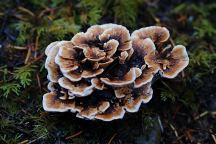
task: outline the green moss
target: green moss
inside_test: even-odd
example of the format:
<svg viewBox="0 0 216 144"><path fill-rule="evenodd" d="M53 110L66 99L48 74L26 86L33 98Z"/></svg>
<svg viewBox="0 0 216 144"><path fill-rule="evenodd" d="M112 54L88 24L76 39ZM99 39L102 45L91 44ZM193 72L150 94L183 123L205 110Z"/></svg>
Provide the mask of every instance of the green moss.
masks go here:
<svg viewBox="0 0 216 144"><path fill-rule="evenodd" d="M113 9L114 13L114 17L115 17L117 23L118 23L132 27L134 27L136 23L135 24L138 12L138 5L140 4L139 1L140 0L115 0Z"/></svg>
<svg viewBox="0 0 216 144"><path fill-rule="evenodd" d="M34 72L36 68L37 67L33 65L29 66L28 65L23 67L18 68L13 72L15 72L14 77L17 81L18 79L20 83L25 89L25 87L30 85L31 84L33 72Z"/></svg>
<svg viewBox="0 0 216 144"><path fill-rule="evenodd" d="M198 101L201 96L198 90L205 89L209 89L201 94L212 95L216 83L205 79L215 77L216 63L216 36L216 31L214 14L216 7L216 2L210 2L207 3L199 1L186 2L182 1L178 2L171 1L127 0L112 0L108 1L104 0L37 0L15 1L7 0L3 3L0 3L0 19L3 25L0 30L0 60L0 95L1 101L0 108L1 112L0 117L0 143L18 143L26 140L38 143L53 143L57 142L72 143L107 143L117 130L113 143L121 143L127 140L134 140L134 133L140 133L129 126L134 121L145 126L146 131L152 129L152 120L149 114L156 113L163 117L162 121L166 129L164 137L168 139L172 139L173 131L168 128L169 126L166 121L172 121L177 107L184 109L187 117L184 121L190 120L196 112L205 110ZM46 92L47 78L47 72L44 67L45 58L41 56L49 43L58 40L70 40L73 35L81 31L85 31L88 26L103 23L115 23L122 24L131 29L139 28L149 25L162 25L169 28L176 44L181 44L185 45L188 51L190 59L190 65L176 78L171 81L167 80L159 80L154 85L154 96L152 101L143 108L145 113L142 111L135 114L131 114L123 120L114 122L107 124L99 122L91 122L75 119L73 114L60 114L52 113L48 114L42 110L42 95ZM80 131L84 131L80 135L71 139L65 138L72 135ZM25 64L24 61L30 49L29 63ZM23 47L24 50L14 49L13 46ZM177 130L181 135L185 135L181 130ZM172 143L171 140L164 143ZM3 59L7 64L2 63ZM184 142L188 142L185 138Z"/></svg>
<svg viewBox="0 0 216 144"><path fill-rule="evenodd" d="M19 84L15 83L5 83L0 86L0 90L2 91L2 95L5 97L8 97L9 94L14 93L17 95L21 94L20 93L20 88L21 86Z"/></svg>

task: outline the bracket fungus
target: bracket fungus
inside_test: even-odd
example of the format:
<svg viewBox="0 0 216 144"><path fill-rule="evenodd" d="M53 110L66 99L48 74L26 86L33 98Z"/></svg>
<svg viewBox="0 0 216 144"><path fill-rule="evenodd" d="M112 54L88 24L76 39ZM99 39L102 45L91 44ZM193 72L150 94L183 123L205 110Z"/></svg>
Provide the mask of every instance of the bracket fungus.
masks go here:
<svg viewBox="0 0 216 144"><path fill-rule="evenodd" d="M165 27L153 26L139 29L130 34L126 27L115 24L92 25L85 33L81 32L77 34L69 41L56 41L47 46L45 53L47 57L45 64L48 74L47 78L49 79L48 88L49 92L43 95L43 107L46 111L55 112L63 112L70 111L75 113L78 118L94 120L95 119L106 121L111 121L115 119L121 119L126 112L137 112L139 109L142 103L147 103L151 100L153 92L151 86L153 77L158 73L167 78L173 78L188 65L189 59L185 47L181 45L173 46L169 41L169 32Z"/></svg>

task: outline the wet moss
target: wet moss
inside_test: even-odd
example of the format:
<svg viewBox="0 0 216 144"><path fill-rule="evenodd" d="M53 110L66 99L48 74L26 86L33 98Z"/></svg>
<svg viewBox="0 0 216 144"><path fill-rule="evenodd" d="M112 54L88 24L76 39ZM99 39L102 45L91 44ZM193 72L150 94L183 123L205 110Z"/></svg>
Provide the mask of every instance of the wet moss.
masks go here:
<svg viewBox="0 0 216 144"><path fill-rule="evenodd" d="M180 143L213 143L212 134L215 130L215 116L210 112L215 112L215 83L216 57L215 53L216 41L216 31L214 13L216 7L216 3L209 0L195 0L185 1L181 0L175 1L170 0L160 1L145 1L135 0L131 1L115 0L107 1L103 0L61 1L55 0L51 2L48 0L33 0L19 1L5 0L4 3L0 3L0 19L1 23L0 32L0 96L1 100L0 107L0 143L17 143L21 142L50 143L107 143L110 141L113 143ZM73 35L80 31L85 31L90 24L116 23L125 25L132 31L141 27L152 25L160 25L165 26L170 30L176 44L182 44L186 45L190 59L190 63L186 70L175 79L171 81L161 79L153 84L154 92L153 98L151 102L143 106L144 108L137 113L133 114L127 114L124 119L106 123L98 121L89 121L77 119L74 114L68 113L46 113L42 108L42 96L46 91L47 80L44 65L45 58L43 54L46 46L53 41L65 39L70 40ZM103 99L109 99L113 92L109 92L101 94L96 92L94 94ZM208 114L197 120L193 119L207 110ZM143 65L138 58L130 65ZM114 72L118 77L129 70L126 69L122 72ZM162 128L158 128L159 122L157 116L159 115L162 124ZM174 133L172 125L178 133L178 138ZM80 132L82 132L72 138L69 137ZM91 102L97 104L94 100L98 98L93 98ZM190 132L190 136L184 134ZM25 73L30 71L30 74Z"/></svg>

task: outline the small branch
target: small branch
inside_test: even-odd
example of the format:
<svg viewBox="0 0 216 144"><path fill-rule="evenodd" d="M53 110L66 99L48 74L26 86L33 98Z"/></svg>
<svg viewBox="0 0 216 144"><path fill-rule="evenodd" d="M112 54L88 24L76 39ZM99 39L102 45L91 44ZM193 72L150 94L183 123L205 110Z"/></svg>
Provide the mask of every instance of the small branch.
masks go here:
<svg viewBox="0 0 216 144"><path fill-rule="evenodd" d="M38 86L40 89L41 92L41 84L39 74L37 73L36 75Z"/></svg>
<svg viewBox="0 0 216 144"><path fill-rule="evenodd" d="M40 139L46 137L43 135L33 140L28 142L28 144L30 144L35 142Z"/></svg>
<svg viewBox="0 0 216 144"><path fill-rule="evenodd" d="M32 61L27 64L28 66L37 62L42 59L45 55L45 53L42 53L41 55L36 58Z"/></svg>
<svg viewBox="0 0 216 144"><path fill-rule="evenodd" d="M211 134L211 136L215 144L216 144L216 138L215 134L212 134L212 130L209 130L209 131Z"/></svg>
<svg viewBox="0 0 216 144"><path fill-rule="evenodd" d="M17 143L20 144L25 144L29 143L29 140L24 140L24 141Z"/></svg>
<svg viewBox="0 0 216 144"><path fill-rule="evenodd" d="M65 138L67 140L75 137L83 133L83 131L80 131L72 135Z"/></svg>
<svg viewBox="0 0 216 144"><path fill-rule="evenodd" d="M162 134L164 131L164 129L161 121L159 115L157 118Z"/></svg>
<svg viewBox="0 0 216 144"><path fill-rule="evenodd" d="M38 18L41 18L45 13L50 12L53 10L49 8L47 8L43 10L39 13Z"/></svg>
<svg viewBox="0 0 216 144"><path fill-rule="evenodd" d="M31 11L30 10L20 6L18 8L19 10L28 14L32 16L33 17L36 15Z"/></svg>
<svg viewBox="0 0 216 144"><path fill-rule="evenodd" d="M180 136L173 142L171 143L175 143L174 144L178 142L176 141L179 141L186 136L184 135L186 134L184 134Z"/></svg>
<svg viewBox="0 0 216 144"><path fill-rule="evenodd" d="M173 125L171 124L169 124L171 128L174 132L175 135L178 139L179 136L177 131Z"/></svg>
<svg viewBox="0 0 216 144"><path fill-rule="evenodd" d="M34 49L35 53L34 57L36 58L37 57L37 53L39 40L40 35L38 33L35 40L35 45Z"/></svg>
<svg viewBox="0 0 216 144"><path fill-rule="evenodd" d="M13 16L18 19L24 21L28 21L28 19L22 17L22 15L14 14Z"/></svg>
<svg viewBox="0 0 216 144"><path fill-rule="evenodd" d="M10 47L18 50L27 50L27 47L16 46L10 45Z"/></svg>
<svg viewBox="0 0 216 144"><path fill-rule="evenodd" d="M194 120L197 120L201 118L202 117L206 116L209 112L207 111L204 112L195 117Z"/></svg>
<svg viewBox="0 0 216 144"><path fill-rule="evenodd" d="M25 60L25 62L23 63L27 64L31 55L31 47L29 47L28 50Z"/></svg>
<svg viewBox="0 0 216 144"><path fill-rule="evenodd" d="M109 144L111 144L114 138L116 137L117 133L115 133L111 138L108 143Z"/></svg>

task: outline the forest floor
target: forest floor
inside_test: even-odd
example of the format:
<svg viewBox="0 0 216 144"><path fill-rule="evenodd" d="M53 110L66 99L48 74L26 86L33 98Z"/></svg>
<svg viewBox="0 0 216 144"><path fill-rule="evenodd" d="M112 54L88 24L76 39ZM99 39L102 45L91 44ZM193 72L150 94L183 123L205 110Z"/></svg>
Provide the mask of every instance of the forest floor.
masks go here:
<svg viewBox="0 0 216 144"><path fill-rule="evenodd" d="M155 144L159 143L164 144L181 144L185 143L208 144L216 144L216 34L216 2L209 0L165 0L161 1L157 0L48 0L6 0L0 2L0 97L1 101L0 106L0 143L13 144L39 143L42 144L52 143L61 144L67 143L84 144L92 144L97 143L106 144ZM42 107L42 95L47 92L47 72L44 66L45 59L44 52L47 45L52 42L58 40L69 40L75 34L80 31L84 31L92 24L114 23L121 24L127 27L131 32L142 27L153 25L165 26L170 30L172 38L176 44L181 44L186 46L190 59L190 63L186 69L174 79L170 80L166 80L162 78L153 84L154 94L152 100L141 108L137 113L127 113L124 119L110 122L94 121L89 121L76 118L74 113L49 113L44 111Z"/></svg>

